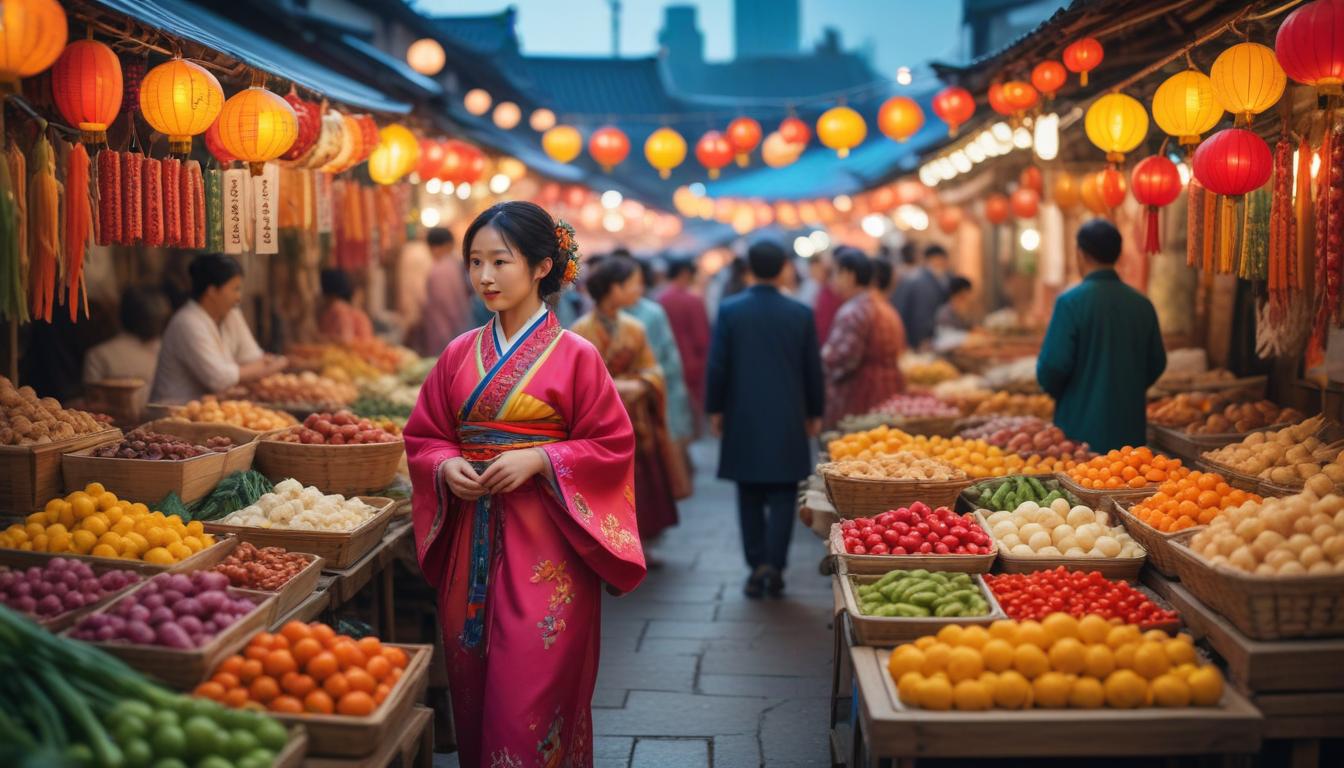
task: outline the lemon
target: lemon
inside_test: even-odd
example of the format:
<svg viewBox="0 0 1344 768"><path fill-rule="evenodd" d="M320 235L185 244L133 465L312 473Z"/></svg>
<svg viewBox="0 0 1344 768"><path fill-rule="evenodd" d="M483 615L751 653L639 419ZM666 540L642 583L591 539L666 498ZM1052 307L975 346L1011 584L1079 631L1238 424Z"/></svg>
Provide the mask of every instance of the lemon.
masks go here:
<svg viewBox="0 0 1344 768"><path fill-rule="evenodd" d="M109 510L113 507L118 505L119 500L115 495L106 491L104 491L96 495L96 502L100 510Z"/></svg>
<svg viewBox="0 0 1344 768"><path fill-rule="evenodd" d="M1016 640L1019 645L1026 644L1033 645L1044 651L1050 645L1050 636L1041 624L1032 620L1022 621L1018 626Z"/></svg>
<svg viewBox="0 0 1344 768"><path fill-rule="evenodd" d="M1146 641L1161 643L1164 643L1172 638L1164 631L1157 629L1152 629L1142 634L1142 639Z"/></svg>
<svg viewBox="0 0 1344 768"><path fill-rule="evenodd" d="M1191 672L1187 681L1191 690L1191 702L1197 706L1216 706L1222 698L1224 682L1221 672L1215 667L1211 665L1206 665Z"/></svg>
<svg viewBox="0 0 1344 768"><path fill-rule="evenodd" d="M1084 672L1089 676L1102 680L1106 678L1116 667L1115 658L1109 646L1102 644L1088 645L1084 654Z"/></svg>
<svg viewBox="0 0 1344 768"><path fill-rule="evenodd" d="M1174 639L1166 642L1163 646L1165 652L1172 666L1178 666L1189 663L1194 663L1197 657L1193 645L1185 640L1179 639Z"/></svg>
<svg viewBox="0 0 1344 768"><path fill-rule="evenodd" d="M996 706L1006 709L1023 709L1029 707L1032 701L1032 684L1024 677L1013 669L999 674L994 684L993 697Z"/></svg>
<svg viewBox="0 0 1344 768"><path fill-rule="evenodd" d="M122 517L111 526L111 530L119 534L124 535L134 531L135 525L135 521L128 517Z"/></svg>
<svg viewBox="0 0 1344 768"><path fill-rule="evenodd" d="M937 632L936 637L938 641L952 647L959 645L962 634L964 630L960 625L950 624L943 627Z"/></svg>
<svg viewBox="0 0 1344 768"><path fill-rule="evenodd" d="M1104 643L1112 627L1111 623L1101 616L1096 614L1088 614L1078 621L1078 636L1084 643L1091 644Z"/></svg>
<svg viewBox="0 0 1344 768"><path fill-rule="evenodd" d="M165 565L171 564L175 562L172 554L165 547L154 547L144 552L143 559L146 563Z"/></svg>
<svg viewBox="0 0 1344 768"><path fill-rule="evenodd" d="M1107 637L1106 642L1113 650L1117 650L1126 644L1137 642L1141 639L1141 634L1139 628L1134 625L1119 625L1112 628Z"/></svg>
<svg viewBox="0 0 1344 768"><path fill-rule="evenodd" d="M92 548L91 554L96 557L115 558L119 556L118 551L110 545L101 543Z"/></svg>
<svg viewBox="0 0 1344 768"><path fill-rule="evenodd" d="M1173 668L1172 673L1178 675L1183 679L1188 681L1190 675L1198 669L1197 665L1193 663L1184 663Z"/></svg>
<svg viewBox="0 0 1344 768"><path fill-rule="evenodd" d="M1105 679L1104 686L1107 705L1114 708L1136 708L1141 706L1146 702L1147 694L1147 682L1135 672L1126 669L1122 669L1114 672Z"/></svg>
<svg viewBox="0 0 1344 768"><path fill-rule="evenodd" d="M83 492L86 494L95 497L99 496L105 492L105 487L100 482L94 482L87 485Z"/></svg>
<svg viewBox="0 0 1344 768"><path fill-rule="evenodd" d="M187 524L186 528L188 535L196 536L198 537L205 532L202 522L198 520L193 520Z"/></svg>
<svg viewBox="0 0 1344 768"><path fill-rule="evenodd" d="M109 531L98 538L98 544L108 546L115 550L120 550L122 538L120 534L112 531Z"/></svg>
<svg viewBox="0 0 1344 768"><path fill-rule="evenodd" d="M42 533L32 537L31 542L34 551L44 552L48 551L48 545L49 541L47 533Z"/></svg>
<svg viewBox="0 0 1344 768"><path fill-rule="evenodd" d="M46 525L42 523L29 522L25 527L26 534L30 539L38 535L45 534L46 529Z"/></svg>
<svg viewBox="0 0 1344 768"><path fill-rule="evenodd" d="M141 531L144 536L151 547L157 547L163 545L165 542L164 530L156 525L148 525L145 530Z"/></svg>
<svg viewBox="0 0 1344 768"><path fill-rule="evenodd" d="M966 711L979 711L991 709L993 703L990 689L978 680L971 680L967 679L957 683L953 691L953 701L956 709Z"/></svg>
<svg viewBox="0 0 1344 768"><path fill-rule="evenodd" d="M926 650L938 642L936 638L931 635L919 637L914 643L916 647L922 650Z"/></svg>
<svg viewBox="0 0 1344 768"><path fill-rule="evenodd" d="M191 557L193 553L188 546L179 542L168 545L167 549L174 558L179 561Z"/></svg>
<svg viewBox="0 0 1344 768"><path fill-rule="evenodd" d="M97 511L95 502L87 494L77 493L74 499L70 501L75 518L79 520L83 520L91 516Z"/></svg>
<svg viewBox="0 0 1344 768"><path fill-rule="evenodd" d="M79 524L80 528L91 533L96 537L100 537L109 530L108 521L104 516L95 514L85 518Z"/></svg>
<svg viewBox="0 0 1344 768"><path fill-rule="evenodd" d="M1076 639L1079 635L1079 623L1077 619L1067 613L1057 612L1045 617L1041 625L1053 643L1066 638L1072 638Z"/></svg>
<svg viewBox="0 0 1344 768"><path fill-rule="evenodd" d="M70 551L71 536L66 532L62 530L59 532L48 534L47 550L51 552L61 553Z"/></svg>
<svg viewBox="0 0 1344 768"><path fill-rule="evenodd" d="M1168 672L1171 665L1162 643L1146 640L1139 645L1134 654L1133 667L1134 671L1148 680L1154 679Z"/></svg>
<svg viewBox="0 0 1344 768"><path fill-rule="evenodd" d="M996 620L990 626L988 631L991 638L1001 639L1012 645L1016 645L1017 641L1018 627L1017 623L1011 620Z"/></svg>
<svg viewBox="0 0 1344 768"><path fill-rule="evenodd" d="M949 655L947 666L947 670L950 680L954 683L978 678L984 670L981 654L976 649L965 647L957 647L952 649Z"/></svg>
<svg viewBox="0 0 1344 768"><path fill-rule="evenodd" d="M1188 707L1191 700L1191 689L1185 680L1173 673L1167 673L1159 676L1152 681L1151 688L1153 703L1160 707Z"/></svg>
<svg viewBox="0 0 1344 768"><path fill-rule="evenodd" d="M931 710L942 711L950 709L953 701L953 690L951 685L945 678L939 677L926 678L920 685L917 696L918 704L921 708Z"/></svg>
<svg viewBox="0 0 1344 768"><path fill-rule="evenodd" d="M923 665L925 656L923 652L912 644L905 644L895 649L889 658L888 665L888 670L893 680L899 681L906 673L919 671Z"/></svg>
<svg viewBox="0 0 1344 768"><path fill-rule="evenodd" d="M1049 671L1036 678L1032 684L1035 706L1043 708L1062 708L1067 706L1070 693L1073 686L1073 682L1069 675L1054 671Z"/></svg>
<svg viewBox="0 0 1344 768"><path fill-rule="evenodd" d="M924 680L923 676L916 672L909 672L901 676L897 684L897 689L899 698L902 703L908 706L918 706L918 696L920 688Z"/></svg>
<svg viewBox="0 0 1344 768"><path fill-rule="evenodd" d="M189 535L183 538L181 543L189 548L193 553L199 551L203 548L203 542L198 537Z"/></svg>
<svg viewBox="0 0 1344 768"><path fill-rule="evenodd" d="M76 515L72 505L63 501L58 512L57 523L67 528L72 527L76 522Z"/></svg>
<svg viewBox="0 0 1344 768"><path fill-rule="evenodd" d="M1120 647L1115 650L1114 656L1116 667L1122 669L1134 669L1134 656L1140 643L1130 643Z"/></svg>
<svg viewBox="0 0 1344 768"><path fill-rule="evenodd" d="M987 686L989 691L992 693L995 684L996 684L998 677L997 673L986 670L977 678L980 683Z"/></svg>
<svg viewBox="0 0 1344 768"><path fill-rule="evenodd" d="M995 672L1001 672L1008 669L1012 666L1014 655L1014 648L1007 640L995 637L988 640L980 650L985 668Z"/></svg>
<svg viewBox="0 0 1344 768"><path fill-rule="evenodd" d="M985 628L976 625L964 627L959 640L959 645L975 649L980 649L991 639L989 634Z"/></svg>
<svg viewBox="0 0 1344 768"><path fill-rule="evenodd" d="M1077 674L1084 671L1086 650L1084 645L1077 639L1071 636L1065 636L1056 640L1048 652L1048 657L1053 670L1067 674Z"/></svg>
<svg viewBox="0 0 1344 768"><path fill-rule="evenodd" d="M1018 645L1014 651L1013 668L1028 679L1033 679L1049 670L1049 661L1045 653L1040 647L1029 644Z"/></svg>
<svg viewBox="0 0 1344 768"><path fill-rule="evenodd" d="M64 500L58 497L49 500L42 511L33 513L28 516L30 519L34 515L43 515L48 512L55 512L59 513L61 506L65 503L71 501L76 494L72 494Z"/></svg>
<svg viewBox="0 0 1344 768"><path fill-rule="evenodd" d="M1092 677L1080 677L1074 683L1068 698L1068 705L1073 708L1086 709L1096 709L1105 705L1105 691L1101 681Z"/></svg>
<svg viewBox="0 0 1344 768"><path fill-rule="evenodd" d="M936 642L924 650L925 658L920 671L927 677L939 672L945 671L951 655L951 648L942 642Z"/></svg>
<svg viewBox="0 0 1344 768"><path fill-rule="evenodd" d="M71 535L71 545L73 550L80 554L88 554L97 543L97 537L89 531L85 530L76 530Z"/></svg>

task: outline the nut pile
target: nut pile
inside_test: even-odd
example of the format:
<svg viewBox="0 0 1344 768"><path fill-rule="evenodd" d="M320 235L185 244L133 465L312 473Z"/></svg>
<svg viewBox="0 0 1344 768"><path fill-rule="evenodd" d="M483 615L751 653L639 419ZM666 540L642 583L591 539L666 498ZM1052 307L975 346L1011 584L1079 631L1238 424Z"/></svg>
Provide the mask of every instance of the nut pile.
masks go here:
<svg viewBox="0 0 1344 768"><path fill-rule="evenodd" d="M98 447L92 451L91 455L103 458L115 458L174 461L193 458L214 452L226 452L234 445L230 438L223 436L210 437L206 445L196 445L175 435L154 432L141 428L128 433L119 443L111 443Z"/></svg>
<svg viewBox="0 0 1344 768"><path fill-rule="evenodd" d="M172 411L172 417L194 422L209 423L224 423L257 431L268 431L297 424L297 419L285 412L270 409L245 400L220 400L211 394L199 400L194 400Z"/></svg>
<svg viewBox="0 0 1344 768"><path fill-rule="evenodd" d="M1252 432L1241 441L1204 454L1204 458L1211 460L1243 474L1256 476L1279 485L1298 487L1315 475L1324 474L1334 485L1344 487L1344 456L1341 452L1344 441L1326 444L1317 434L1325 425L1324 418L1317 416L1297 424L1272 432Z"/></svg>
<svg viewBox="0 0 1344 768"><path fill-rule="evenodd" d="M98 432L108 428L96 420L93 415L79 410L65 409L53 398L38 398L35 391L29 386L15 388L8 378L0 376L0 445L38 445Z"/></svg>
<svg viewBox="0 0 1344 768"><path fill-rule="evenodd" d="M863 459L845 459L821 465L819 469L822 473L857 479L887 479L945 481L965 479L967 473L945 462L920 456L907 450Z"/></svg>

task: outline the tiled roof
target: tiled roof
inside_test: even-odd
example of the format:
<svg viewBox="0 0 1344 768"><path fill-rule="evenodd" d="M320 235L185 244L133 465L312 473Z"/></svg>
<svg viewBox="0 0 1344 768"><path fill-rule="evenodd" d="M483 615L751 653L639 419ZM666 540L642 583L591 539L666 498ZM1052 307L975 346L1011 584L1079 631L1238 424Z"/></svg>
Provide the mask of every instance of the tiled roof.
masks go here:
<svg viewBox="0 0 1344 768"><path fill-rule="evenodd" d="M515 10L511 7L499 13L480 16L450 16L430 17L429 21L438 32L456 44L474 51L485 54L517 52L518 44L515 27Z"/></svg>
<svg viewBox="0 0 1344 768"><path fill-rule="evenodd" d="M818 53L806 56L784 56L752 58L720 63L707 63L700 67L687 67L679 71L672 85L675 90L691 94L764 98L804 98L840 91L873 82L877 78L861 56L851 53Z"/></svg>
<svg viewBox="0 0 1344 768"><path fill-rule="evenodd" d="M512 65L519 76L518 83L531 97L563 114L567 112L603 120L602 115L675 113L689 108L685 103L669 94L659 70L658 60L653 57L621 59L600 58L523 56Z"/></svg>

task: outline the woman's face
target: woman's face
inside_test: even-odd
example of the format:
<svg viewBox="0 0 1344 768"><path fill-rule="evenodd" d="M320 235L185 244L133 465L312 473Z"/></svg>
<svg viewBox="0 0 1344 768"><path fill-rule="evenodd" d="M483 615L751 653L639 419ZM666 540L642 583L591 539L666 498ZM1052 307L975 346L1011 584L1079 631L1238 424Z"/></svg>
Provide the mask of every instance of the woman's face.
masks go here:
<svg viewBox="0 0 1344 768"><path fill-rule="evenodd" d="M487 225L477 232L468 255L469 274L472 285L487 307L494 312L502 312L514 308L537 295L537 283L549 272L550 260L545 261L535 269L531 268L524 257L509 247L499 230Z"/></svg>

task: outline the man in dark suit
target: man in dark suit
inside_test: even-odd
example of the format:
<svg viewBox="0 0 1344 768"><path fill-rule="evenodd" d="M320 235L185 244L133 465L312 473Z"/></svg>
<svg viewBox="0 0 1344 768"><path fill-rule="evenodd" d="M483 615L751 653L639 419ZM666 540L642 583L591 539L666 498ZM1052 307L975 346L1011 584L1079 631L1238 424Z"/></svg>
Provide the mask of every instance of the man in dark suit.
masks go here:
<svg viewBox="0 0 1344 768"><path fill-rule="evenodd" d="M714 434L722 436L719 477L737 482L741 533L746 561L752 571L743 590L748 597L757 598L767 592L778 597L784 590L783 573L792 532L797 484L811 472L810 439L819 433L824 406L824 386L816 330L811 309L781 294L778 285L785 279L788 257L781 245L764 241L750 247L747 260L755 284L721 304L707 365L706 408Z"/></svg>

